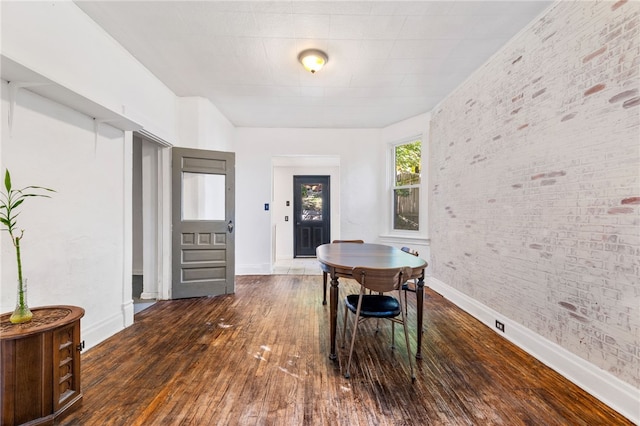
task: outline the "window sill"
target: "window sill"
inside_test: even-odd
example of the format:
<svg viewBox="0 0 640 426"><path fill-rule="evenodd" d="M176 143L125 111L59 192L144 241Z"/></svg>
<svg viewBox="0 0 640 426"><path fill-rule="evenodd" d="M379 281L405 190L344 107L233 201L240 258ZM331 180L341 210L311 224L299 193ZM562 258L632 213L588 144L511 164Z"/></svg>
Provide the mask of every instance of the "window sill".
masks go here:
<svg viewBox="0 0 640 426"><path fill-rule="evenodd" d="M409 242L427 246L430 245L430 240L428 237L420 236L415 236L404 234L385 234L378 237L381 242L396 243L400 243Z"/></svg>

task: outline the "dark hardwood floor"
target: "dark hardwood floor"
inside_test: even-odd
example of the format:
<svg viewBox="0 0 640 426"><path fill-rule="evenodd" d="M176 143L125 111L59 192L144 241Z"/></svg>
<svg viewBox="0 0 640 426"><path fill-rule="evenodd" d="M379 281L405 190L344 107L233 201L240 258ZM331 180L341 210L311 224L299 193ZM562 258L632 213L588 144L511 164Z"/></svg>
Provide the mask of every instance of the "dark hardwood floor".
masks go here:
<svg viewBox="0 0 640 426"><path fill-rule="evenodd" d="M236 295L159 302L135 316L135 324L82 354L82 384L84 395L83 405L55 422L59 425L623 425L632 423L536 360L431 290L426 289L423 358L417 362L417 382L410 382L401 327L396 327L396 352L390 350L390 323L381 324L382 332L374 334L375 322L364 323L359 332L349 381L342 376L339 363L328 359L329 311L321 302L321 277L306 275L278 275L270 276L238 276ZM410 294L410 324L415 324L415 295ZM355 287L353 280L341 284L341 295ZM347 348L340 350L340 363L346 363ZM415 354L416 332L413 326L411 340ZM340 307L338 327L341 331L343 311Z"/></svg>

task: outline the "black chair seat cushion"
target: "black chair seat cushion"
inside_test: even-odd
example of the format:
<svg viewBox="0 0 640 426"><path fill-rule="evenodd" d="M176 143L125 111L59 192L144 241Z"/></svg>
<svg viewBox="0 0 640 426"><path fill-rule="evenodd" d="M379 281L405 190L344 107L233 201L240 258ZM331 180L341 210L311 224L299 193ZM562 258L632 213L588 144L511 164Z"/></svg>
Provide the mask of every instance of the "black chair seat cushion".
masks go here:
<svg viewBox="0 0 640 426"><path fill-rule="evenodd" d="M397 299L391 296L370 294L372 295L364 295L363 297L360 314L361 317L390 318L398 316L401 312L401 306ZM356 313L359 295L357 294L353 294L346 296L345 303L348 309L354 313Z"/></svg>

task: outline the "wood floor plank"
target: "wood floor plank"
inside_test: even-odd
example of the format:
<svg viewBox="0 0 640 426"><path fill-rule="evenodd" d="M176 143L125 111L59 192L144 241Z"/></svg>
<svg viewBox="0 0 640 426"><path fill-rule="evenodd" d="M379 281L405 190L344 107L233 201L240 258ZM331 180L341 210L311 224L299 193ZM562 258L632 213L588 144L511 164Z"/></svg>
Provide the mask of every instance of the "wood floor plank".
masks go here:
<svg viewBox="0 0 640 426"><path fill-rule="evenodd" d="M329 307L321 304L320 275L237 276L236 295L159 302L135 316L135 324L82 354L83 405L54 422L58 425L455 425L631 425L630 421L554 372L428 288L424 300L423 360L415 360L417 381L411 384L402 327L396 327L396 350L390 350L391 326L384 322L376 334L374 321L364 322L359 329L349 381L342 376L348 353L338 342L339 362L329 360ZM409 323L415 324L415 296L409 296ZM341 298L349 291L357 291L352 280L341 283ZM409 333L414 354L418 333L412 327ZM339 309L338 330L342 331L343 309Z"/></svg>

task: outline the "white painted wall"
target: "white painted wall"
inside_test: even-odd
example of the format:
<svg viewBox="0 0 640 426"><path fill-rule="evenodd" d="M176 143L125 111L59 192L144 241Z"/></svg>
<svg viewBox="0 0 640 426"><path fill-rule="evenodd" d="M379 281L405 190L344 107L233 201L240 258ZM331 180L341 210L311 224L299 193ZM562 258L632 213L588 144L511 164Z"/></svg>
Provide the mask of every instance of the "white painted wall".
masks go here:
<svg viewBox="0 0 640 426"><path fill-rule="evenodd" d="M232 152L234 149L234 142L235 128L229 121L208 99L197 97L177 98L178 146L189 148L203 149Z"/></svg>
<svg viewBox="0 0 640 426"><path fill-rule="evenodd" d="M57 190L50 199L34 198L25 200L18 225L26 230L22 246L23 272L28 281L28 298L30 306L65 304L81 306L87 311L83 321L83 338L89 347L122 329L133 315L127 311L131 308L131 283L129 278L129 296L124 296L124 273L131 268L130 233L126 235L126 223L131 221L131 208L124 185L131 185L131 173L125 169L131 158L131 144L122 131L103 125L96 141L91 118L25 90L18 93L14 114L14 123L11 136L6 125L8 118L8 83L2 80L2 157L0 163L2 170L9 167L15 186L40 185ZM17 271L12 243L5 231L0 236L2 255L1 286L1 312L12 311L15 304Z"/></svg>

